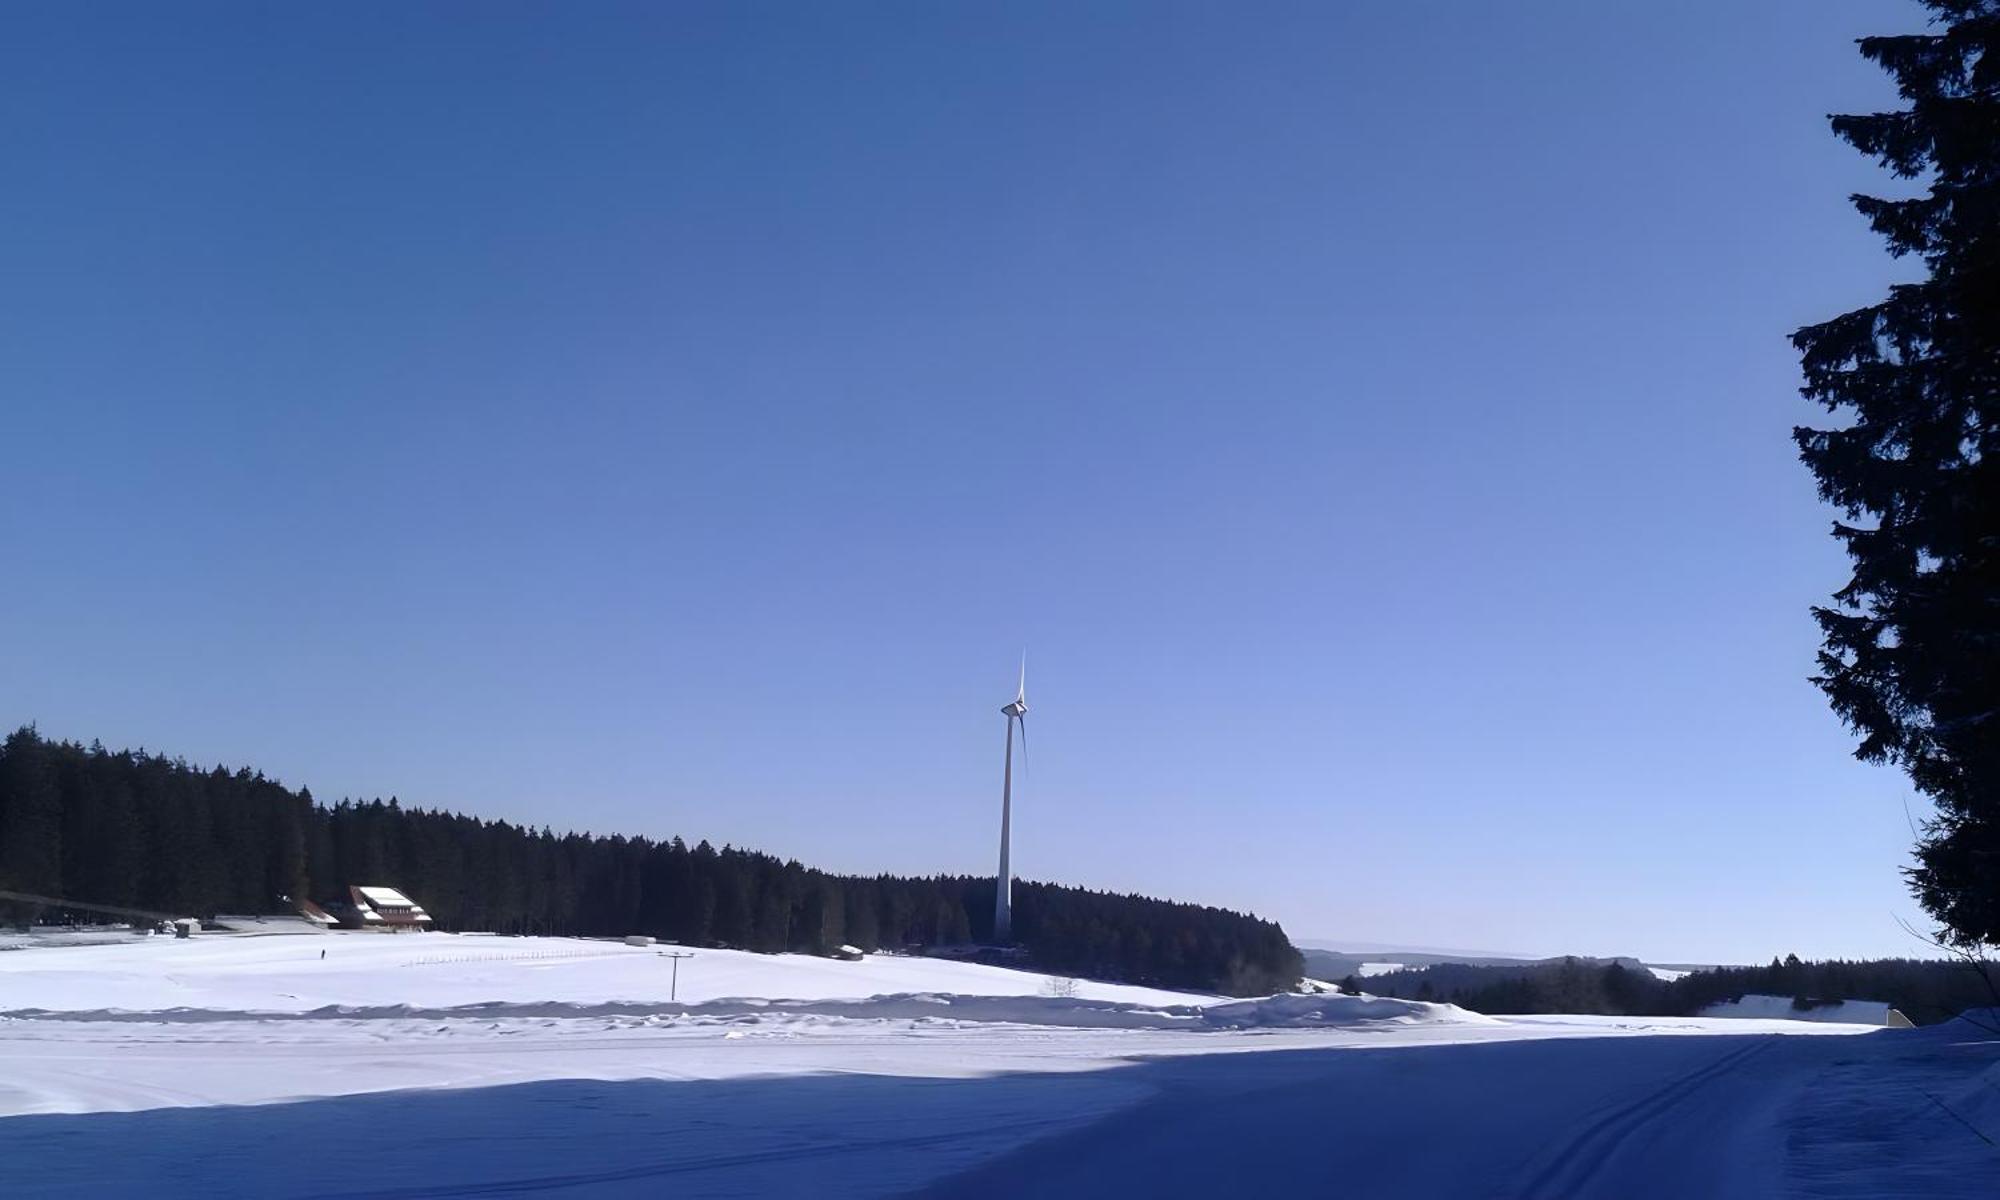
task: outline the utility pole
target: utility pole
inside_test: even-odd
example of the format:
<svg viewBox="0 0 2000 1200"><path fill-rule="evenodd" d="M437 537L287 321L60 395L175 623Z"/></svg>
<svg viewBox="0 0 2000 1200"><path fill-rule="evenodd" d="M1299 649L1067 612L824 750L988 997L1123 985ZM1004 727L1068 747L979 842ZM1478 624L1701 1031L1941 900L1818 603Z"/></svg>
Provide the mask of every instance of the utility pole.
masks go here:
<svg viewBox="0 0 2000 1200"><path fill-rule="evenodd" d="M670 1002L677 1002L677 987L678 965L679 960L695 957L692 953L682 952L667 952L661 951L661 955L672 960L672 975L670 985Z"/></svg>

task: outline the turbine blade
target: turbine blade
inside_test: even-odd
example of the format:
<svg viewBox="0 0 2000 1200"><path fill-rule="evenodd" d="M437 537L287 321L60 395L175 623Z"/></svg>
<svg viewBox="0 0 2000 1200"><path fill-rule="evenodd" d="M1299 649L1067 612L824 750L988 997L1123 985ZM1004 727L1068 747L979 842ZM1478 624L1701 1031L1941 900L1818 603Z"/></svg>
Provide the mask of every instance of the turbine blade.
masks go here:
<svg viewBox="0 0 2000 1200"><path fill-rule="evenodd" d="M1025 651L1024 649L1021 656L1020 673L1020 680L1019 687L1017 691L1017 701L1025 703Z"/></svg>
<svg viewBox="0 0 2000 1200"><path fill-rule="evenodd" d="M1024 714L1017 717L1020 727L1023 773L1027 773L1028 749L1025 716Z"/></svg>

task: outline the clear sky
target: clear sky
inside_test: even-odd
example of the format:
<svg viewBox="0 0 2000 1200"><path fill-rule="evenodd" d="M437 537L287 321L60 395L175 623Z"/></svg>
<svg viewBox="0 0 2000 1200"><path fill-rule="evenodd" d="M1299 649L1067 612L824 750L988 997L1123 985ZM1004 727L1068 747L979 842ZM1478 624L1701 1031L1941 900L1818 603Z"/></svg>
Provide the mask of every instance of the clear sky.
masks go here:
<svg viewBox="0 0 2000 1200"><path fill-rule="evenodd" d="M1906 784L1849 758L1852 743L1811 685L1814 604L1846 578L1787 432L1817 413L1798 398L1791 329L1871 300L1898 272L1844 198L1889 182L1827 132L1824 114L1895 102L1852 38L1921 26L1907 0L1657 4L459 4L12 6L0 34L0 722L260 768L323 799L381 796L539 824L741 843L844 872L992 871L1004 703L1028 647L1033 756L1016 808L1020 875L1218 903L1279 918L1293 936L1704 960L1908 952Z"/></svg>

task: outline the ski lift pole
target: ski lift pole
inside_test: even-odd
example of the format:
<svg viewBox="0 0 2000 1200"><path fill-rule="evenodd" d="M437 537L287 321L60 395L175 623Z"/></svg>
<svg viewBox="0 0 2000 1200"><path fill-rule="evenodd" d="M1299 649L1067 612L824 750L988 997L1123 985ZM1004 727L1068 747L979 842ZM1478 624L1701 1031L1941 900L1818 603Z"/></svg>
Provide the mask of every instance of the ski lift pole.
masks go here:
<svg viewBox="0 0 2000 1200"><path fill-rule="evenodd" d="M680 960L695 957L692 953L662 951L661 955L672 960L672 974L670 984L670 1002L677 1002L677 988L678 964Z"/></svg>

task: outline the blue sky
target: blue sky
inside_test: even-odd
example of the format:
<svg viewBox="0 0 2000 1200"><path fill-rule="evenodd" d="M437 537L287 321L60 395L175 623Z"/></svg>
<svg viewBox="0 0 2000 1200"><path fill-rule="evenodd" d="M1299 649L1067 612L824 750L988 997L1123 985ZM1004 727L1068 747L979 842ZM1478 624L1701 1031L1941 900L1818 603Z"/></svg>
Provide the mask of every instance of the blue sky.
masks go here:
<svg viewBox="0 0 2000 1200"><path fill-rule="evenodd" d="M1919 26L1904 0L1692 4L1080 4L111 6L14 8L0 40L0 502L0 721L261 768L322 798L380 796L541 824L743 843L844 872L992 871L1003 704L1026 645L1035 740L1014 840L1020 874L1255 909L1299 936L1694 959L1906 953L1907 786L1849 758L1851 741L1808 683L1816 637L1806 611L1846 576L1787 430L1807 419L1787 332L1870 299L1899 274L1843 197L1890 184L1827 132L1823 114L1894 103L1851 39Z"/></svg>

